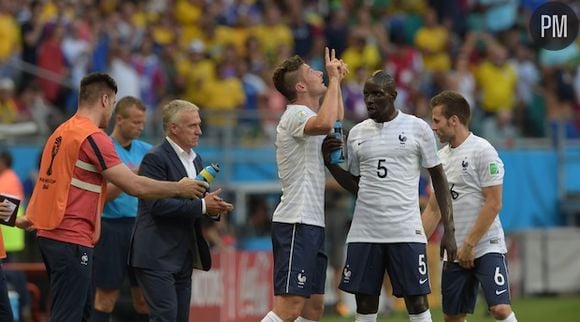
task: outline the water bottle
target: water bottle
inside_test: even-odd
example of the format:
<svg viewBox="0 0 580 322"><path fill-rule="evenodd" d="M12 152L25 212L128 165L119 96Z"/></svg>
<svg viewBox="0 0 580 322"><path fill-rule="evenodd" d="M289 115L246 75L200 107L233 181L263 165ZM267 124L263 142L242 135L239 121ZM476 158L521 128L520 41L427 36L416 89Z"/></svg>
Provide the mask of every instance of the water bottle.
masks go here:
<svg viewBox="0 0 580 322"><path fill-rule="evenodd" d="M203 169L200 172L195 178L196 180L205 181L209 184L211 184L217 175L219 171L219 165L215 163L212 164L207 166Z"/></svg>
<svg viewBox="0 0 580 322"><path fill-rule="evenodd" d="M330 158L330 163L333 165L339 164L344 162L345 160L343 151L342 147L331 151ZM342 141L343 137L342 132L342 124L340 120L337 120L334 125L333 136L338 139Z"/></svg>
<svg viewBox="0 0 580 322"><path fill-rule="evenodd" d="M13 314L13 318L14 322L20 322L20 301L19 294L9 286L8 295L8 297L11 308Z"/></svg>

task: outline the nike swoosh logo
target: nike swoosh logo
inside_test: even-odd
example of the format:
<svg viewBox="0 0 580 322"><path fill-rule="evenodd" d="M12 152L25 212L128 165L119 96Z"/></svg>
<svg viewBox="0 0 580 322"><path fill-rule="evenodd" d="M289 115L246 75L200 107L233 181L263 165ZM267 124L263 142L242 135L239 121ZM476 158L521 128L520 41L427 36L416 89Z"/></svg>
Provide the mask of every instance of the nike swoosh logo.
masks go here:
<svg viewBox="0 0 580 322"><path fill-rule="evenodd" d="M497 290L495 291L496 295L500 295L507 291L507 289L503 289L505 290Z"/></svg>
<svg viewBox="0 0 580 322"><path fill-rule="evenodd" d="M420 279L419 282L421 285L425 283L428 279L426 278L424 279Z"/></svg>
<svg viewBox="0 0 580 322"><path fill-rule="evenodd" d="M364 141L360 141L359 143L358 141L358 146L360 146L363 142L364 144Z"/></svg>

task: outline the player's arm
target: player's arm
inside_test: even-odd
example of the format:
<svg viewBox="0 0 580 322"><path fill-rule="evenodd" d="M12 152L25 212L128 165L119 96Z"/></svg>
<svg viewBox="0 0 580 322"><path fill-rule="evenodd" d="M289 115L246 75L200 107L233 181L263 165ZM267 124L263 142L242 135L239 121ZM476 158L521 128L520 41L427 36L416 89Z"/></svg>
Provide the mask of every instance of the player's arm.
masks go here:
<svg viewBox="0 0 580 322"><path fill-rule="evenodd" d="M115 185L108 181L107 186L107 191L105 197L105 201L107 202L111 201L115 199L123 192L119 187ZM138 173L138 168L135 168L131 170L136 174Z"/></svg>
<svg viewBox="0 0 580 322"><path fill-rule="evenodd" d="M458 254L459 264L464 267L469 268L474 266L474 258L473 249L479 242L483 236L488 230L501 210L502 206L502 185L493 185L495 186L486 187L482 189L484 197L484 203L474 225L466 237Z"/></svg>
<svg viewBox="0 0 580 322"><path fill-rule="evenodd" d="M344 102L342 94L342 89L339 83L338 96L338 103L337 120L341 120L341 122L344 118ZM339 69L341 77L340 78L341 81L345 78L348 73L348 69L346 64L341 60L340 59L341 65Z"/></svg>
<svg viewBox="0 0 580 322"><path fill-rule="evenodd" d="M330 157L331 151L341 147L343 145L342 141L331 136L327 136L323 142L322 147L322 151L325 165L329 170L331 174L335 179L338 183L338 184L351 193L355 196L357 196L359 187L359 183L360 177L353 175L338 165L333 165L330 161Z"/></svg>
<svg viewBox="0 0 580 322"><path fill-rule="evenodd" d="M422 214L422 222L426 237L429 238L433 233L436 229L439 223L441 218L441 214L434 194L431 194L429 198L428 202Z"/></svg>
<svg viewBox="0 0 580 322"><path fill-rule="evenodd" d="M454 235L455 229L454 225L452 204L450 192L449 193L447 179L441 164L428 169L434 190L434 192L440 212L441 219L443 223L444 229L442 240L441 239L440 254L442 259L444 250L447 252L447 258L448 262L452 262L455 260L457 253L457 246Z"/></svg>
<svg viewBox="0 0 580 322"><path fill-rule="evenodd" d="M122 192L122 191L120 188L113 184L109 182L107 184L107 188L105 197L105 201L108 202L113 200L119 196Z"/></svg>
<svg viewBox="0 0 580 322"><path fill-rule="evenodd" d="M144 199L154 199L175 197L179 197L195 199L202 197L207 189L207 183L187 178L184 178L177 182L159 181L146 177L137 175L132 171L122 162L103 171L102 174L108 181L117 186L123 191L131 195Z"/></svg>
<svg viewBox="0 0 580 322"><path fill-rule="evenodd" d="M340 106L339 100L340 96L340 82L341 78L340 69L339 69L342 64L340 60L336 59L335 54L335 50L329 51L329 49L325 47L325 63L329 81L326 92L319 110L315 116L308 119L304 127L304 134L309 135L326 135L332 130L333 126L339 115L338 111Z"/></svg>

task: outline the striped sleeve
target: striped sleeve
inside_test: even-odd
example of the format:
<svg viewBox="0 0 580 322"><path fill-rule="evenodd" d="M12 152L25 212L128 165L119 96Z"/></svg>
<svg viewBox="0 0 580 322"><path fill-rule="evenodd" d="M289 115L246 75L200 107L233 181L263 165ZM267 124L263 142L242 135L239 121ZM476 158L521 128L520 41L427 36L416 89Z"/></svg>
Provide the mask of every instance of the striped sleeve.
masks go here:
<svg viewBox="0 0 580 322"><path fill-rule="evenodd" d="M112 140L103 132L97 132L88 137L81 146L81 151L79 157L79 159L95 166L99 172L101 172L122 162L116 153Z"/></svg>

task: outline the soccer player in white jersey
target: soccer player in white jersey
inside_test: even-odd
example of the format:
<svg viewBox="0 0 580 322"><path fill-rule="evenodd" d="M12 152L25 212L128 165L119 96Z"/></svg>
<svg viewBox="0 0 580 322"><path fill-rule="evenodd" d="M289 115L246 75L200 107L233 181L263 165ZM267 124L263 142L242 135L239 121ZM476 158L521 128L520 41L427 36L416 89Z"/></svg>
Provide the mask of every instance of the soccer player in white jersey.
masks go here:
<svg viewBox="0 0 580 322"><path fill-rule="evenodd" d="M322 316L324 308L323 296L324 292L327 262L327 258L324 252L324 202L325 174L321 146L324 137L331 131L336 120L342 120L344 112L340 87L340 83L348 71L346 65L335 57L335 51L325 48L325 63L329 81L326 87L323 81L323 73L313 69L298 56L289 58L279 65L274 72L273 79L277 90L285 96L289 103L277 126L276 149L277 166L282 188L282 198L273 215L272 234L274 265L274 307L262 320L262 322L299 321L304 322L319 321ZM324 96L321 104L319 100Z"/></svg>
<svg viewBox="0 0 580 322"><path fill-rule="evenodd" d="M510 294L508 274L505 255L507 251L502 226L498 215L502 205L502 185L504 173L503 164L496 151L488 141L469 132L470 108L464 97L452 91L445 91L432 98L430 103L432 110L432 128L442 143L446 144L439 153L449 183L456 228L455 236L459 248L456 262L446 258L449 264L442 275L442 299L445 322L464 322L467 313L473 313L479 286L481 284L490 311L497 321L510 322L517 321L510 304ZM428 235L432 233L439 221L439 209L432 197L422 215L425 231Z"/></svg>
<svg viewBox="0 0 580 322"><path fill-rule="evenodd" d="M340 141L330 138L324 140L323 151L325 164L339 184L357 197L352 224L347 237L347 257L340 287L344 291L355 294L357 306L356 322L376 322L379 303L379 298L385 270L392 281L394 295L405 299L410 322L432 322L426 295L431 292L426 257L426 239L421 220L419 206L419 189L420 167L427 168L432 180L435 194L442 211L445 231L441 243L441 254L445 249L452 259L455 255L456 246L450 196L446 178L438 157L435 137L428 124L417 117L403 113L395 108L394 103L397 94L393 77L383 71L376 71L364 84L364 100L367 107L369 118L353 127L349 133L347 141L347 171L338 166L329 164L330 151L340 145Z"/></svg>

